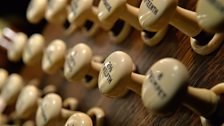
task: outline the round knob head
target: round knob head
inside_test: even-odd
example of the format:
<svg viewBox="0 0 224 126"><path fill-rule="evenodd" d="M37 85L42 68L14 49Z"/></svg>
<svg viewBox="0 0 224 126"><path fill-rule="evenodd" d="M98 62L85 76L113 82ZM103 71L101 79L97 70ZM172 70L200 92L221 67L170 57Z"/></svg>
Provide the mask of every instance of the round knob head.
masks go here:
<svg viewBox="0 0 224 126"><path fill-rule="evenodd" d="M93 126L92 120L91 119L87 114L79 112L77 112L71 116L66 122L65 126Z"/></svg>
<svg viewBox="0 0 224 126"><path fill-rule="evenodd" d="M1 93L1 97L3 98L7 105L8 103L9 105L14 103L14 101L15 103L17 98L19 94L19 93L21 90L24 84L23 80L21 76L17 74L11 74L8 78L2 89Z"/></svg>
<svg viewBox="0 0 224 126"><path fill-rule="evenodd" d="M125 8L125 3L126 5L127 0L101 0L98 7L98 17L100 21L105 22L112 24L114 24L119 17L118 18L119 13L122 13L122 8Z"/></svg>
<svg viewBox="0 0 224 126"><path fill-rule="evenodd" d="M199 24L200 25L205 29L209 31L216 32L223 32L224 30L224 8L224 1L220 0L213 1L207 0L199 0L197 4L196 13L197 11L197 17Z"/></svg>
<svg viewBox="0 0 224 126"><path fill-rule="evenodd" d="M61 21L63 21L67 15L66 16L67 7L66 9L67 4L67 0L49 0L48 2L48 6L45 14L45 18L50 22L55 23L61 23Z"/></svg>
<svg viewBox="0 0 224 126"><path fill-rule="evenodd" d="M66 60L64 66L64 73L65 77L69 80L77 81L83 79L84 77L88 72L90 65L90 64L92 57L92 51L88 45L81 43L73 47L69 52L66 57Z"/></svg>
<svg viewBox="0 0 224 126"><path fill-rule="evenodd" d="M91 11L92 3L93 5L93 0L72 0L71 3L71 11L68 17L68 19L71 23L72 22L76 21L80 19L80 17L82 17L86 19L88 18L88 15L86 15L86 12Z"/></svg>
<svg viewBox="0 0 224 126"><path fill-rule="evenodd" d="M171 58L166 58L160 60L153 65L152 66L148 72L148 75L147 75L142 87L142 99L145 107L149 110L151 110L157 112L165 112L169 111L174 107L176 107L178 101L181 95L182 92L182 95L185 88L186 90L186 82L188 78L188 72L185 66L179 61L175 59Z"/></svg>
<svg viewBox="0 0 224 126"><path fill-rule="evenodd" d="M52 41L48 47L46 49L44 53L44 55L42 61L42 69L47 73L51 74L57 72L61 67L62 65L63 67L65 52L66 54L66 46L64 42L64 41L57 39L53 41Z"/></svg>
<svg viewBox="0 0 224 126"><path fill-rule="evenodd" d="M20 59L22 56L23 51L26 43L27 41L27 35L23 33L16 33L16 34L12 39L12 44L8 51L8 59L11 61L16 61L20 60Z"/></svg>
<svg viewBox="0 0 224 126"><path fill-rule="evenodd" d="M169 22L172 17L175 13L177 5L178 0L143 0L140 6L139 13L139 21L143 28L153 31L157 31L163 28L168 25Z"/></svg>
<svg viewBox="0 0 224 126"><path fill-rule="evenodd" d="M24 63L26 63L28 65L34 65L40 62L43 54L44 46L45 43L43 42L45 41L43 36L39 34L33 34L28 40L28 41L23 52L23 59Z"/></svg>
<svg viewBox="0 0 224 126"><path fill-rule="evenodd" d="M27 9L26 16L29 22L32 23L38 23L44 18L44 14L47 7L47 0L31 0L29 4Z"/></svg>
<svg viewBox="0 0 224 126"><path fill-rule="evenodd" d="M56 94L52 93L49 94L44 97L39 105L36 115L36 122L37 126L45 126L50 123L51 123L52 120L57 119L57 117L59 117L61 113L62 105L62 101L60 96Z"/></svg>
<svg viewBox="0 0 224 126"><path fill-rule="evenodd" d="M28 86L24 87L18 97L16 105L16 111L17 115L21 118L27 118L31 116L34 111L36 111L35 108L36 108L38 104L39 92L37 88L35 86L31 85L26 85Z"/></svg>
<svg viewBox="0 0 224 126"><path fill-rule="evenodd" d="M128 54L125 53L120 51L116 51L108 56L104 62L103 66L100 71L98 81L98 85L100 92L110 97L117 97L122 96L128 91L127 87L128 83L128 79L129 81L130 79L133 67L133 63L134 64L131 58Z"/></svg>
<svg viewBox="0 0 224 126"><path fill-rule="evenodd" d="M0 90L1 90L6 81L8 77L8 73L5 69L1 69L0 67Z"/></svg>

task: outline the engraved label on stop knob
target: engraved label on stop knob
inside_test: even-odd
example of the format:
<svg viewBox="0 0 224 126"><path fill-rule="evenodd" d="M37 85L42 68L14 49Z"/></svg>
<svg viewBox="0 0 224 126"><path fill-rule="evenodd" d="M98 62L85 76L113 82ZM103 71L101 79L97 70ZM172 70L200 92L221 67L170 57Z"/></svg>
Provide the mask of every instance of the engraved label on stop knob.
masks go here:
<svg viewBox="0 0 224 126"><path fill-rule="evenodd" d="M154 15L157 15L158 11L159 11L157 7L151 2L154 0L144 0L145 4L149 10L151 10Z"/></svg>
<svg viewBox="0 0 224 126"><path fill-rule="evenodd" d="M157 95L162 99L164 99L167 95L161 87L159 83L160 79L161 81L163 77L163 73L159 73L158 75L154 75L152 71L150 69L149 73L149 77L148 80L150 83L150 85L151 83L156 91L157 91Z"/></svg>
<svg viewBox="0 0 224 126"><path fill-rule="evenodd" d="M110 74L111 70L112 72L113 67L111 62L108 62L104 64L103 71L104 77L106 77L109 84L112 82L112 78Z"/></svg>
<svg viewBox="0 0 224 126"><path fill-rule="evenodd" d="M74 15L77 15L78 4L79 0L72 0L71 5L71 9Z"/></svg>
<svg viewBox="0 0 224 126"><path fill-rule="evenodd" d="M103 3L106 8L108 11L109 12L110 12L112 7L111 6L108 1L109 0L103 0Z"/></svg>

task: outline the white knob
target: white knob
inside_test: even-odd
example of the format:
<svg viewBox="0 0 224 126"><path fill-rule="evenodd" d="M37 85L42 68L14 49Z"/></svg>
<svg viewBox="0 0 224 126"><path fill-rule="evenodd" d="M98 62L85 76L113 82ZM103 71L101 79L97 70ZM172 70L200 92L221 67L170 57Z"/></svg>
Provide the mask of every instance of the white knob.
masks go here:
<svg viewBox="0 0 224 126"><path fill-rule="evenodd" d="M31 116L32 116L32 114L36 109L34 108L37 108L39 96L40 94L38 89L33 85L28 85L24 87L18 97L16 104L16 114L20 117L18 118L23 118L25 119Z"/></svg>
<svg viewBox="0 0 224 126"><path fill-rule="evenodd" d="M77 81L82 79L88 72L91 66L90 65L92 57L92 51L88 45L81 43L76 45L71 49L70 49L66 57L66 60L64 66L64 73L65 77L69 80L72 80Z"/></svg>
<svg viewBox="0 0 224 126"><path fill-rule="evenodd" d="M35 65L41 62L42 57L44 49L45 41L44 37L40 34L33 34L28 40L28 42L27 42L23 52L23 62L28 65Z"/></svg>
<svg viewBox="0 0 224 126"><path fill-rule="evenodd" d="M39 105L36 115L36 122L37 126L46 126L46 125L59 117L61 113L62 103L61 97L60 96L56 94L51 93L49 94L44 97Z"/></svg>
<svg viewBox="0 0 224 126"><path fill-rule="evenodd" d="M12 43L8 51L8 59L12 61L17 61L21 59L22 58L22 54L25 47L25 45L27 41L27 35L26 35L23 33L16 33L16 35L12 38L10 39L12 39Z"/></svg>
<svg viewBox="0 0 224 126"><path fill-rule="evenodd" d="M17 74L11 74L8 78L2 89L1 93L1 97L2 97L6 104L10 105L16 102L16 100L21 90L24 85L24 84L23 80L21 76Z"/></svg>
<svg viewBox="0 0 224 126"><path fill-rule="evenodd" d="M34 24L38 23L44 18L44 14L46 10L47 6L47 2L49 1L45 0L31 0L29 4L27 9L26 16L28 20L30 23L34 23Z"/></svg>
<svg viewBox="0 0 224 126"><path fill-rule="evenodd" d="M66 51L66 46L64 41L57 39L55 40L53 40L48 46L45 50L44 55L42 61L42 69L47 73L51 74L55 73L63 66L64 62L65 55Z"/></svg>
<svg viewBox="0 0 224 126"><path fill-rule="evenodd" d="M147 75L142 88L142 99L145 106L148 110L153 110L157 112L166 111L166 109L171 110L167 108L169 107L176 107L171 103L175 103L173 102L179 98L175 95L177 95L182 92L184 87L186 87L186 83L189 75L187 70L185 66L181 63L175 59L170 58L166 58L160 60L153 65L151 67L147 74L149 75Z"/></svg>
<svg viewBox="0 0 224 126"><path fill-rule="evenodd" d="M138 94L140 94L141 84L136 84L136 82L132 80L132 76L135 75L137 75L138 77L134 77L137 81L137 79L141 80L138 75L132 73L133 71L134 64L131 58L128 54L125 53L120 51L116 51L109 55L104 62L103 66L100 70L98 81L98 87L101 93L102 93L107 96L112 97L117 97L122 96L127 93L128 89L130 89L137 93Z"/></svg>
<svg viewBox="0 0 224 126"><path fill-rule="evenodd" d="M197 18L200 26L205 29L209 31L214 33L219 32L224 32L224 8L224 2L221 0L212 1L206 0L198 0L197 7L196 5Z"/></svg>
<svg viewBox="0 0 224 126"><path fill-rule="evenodd" d="M79 112L78 112L73 115L66 121L65 126L93 126L92 120L91 119L87 114Z"/></svg>
<svg viewBox="0 0 224 126"><path fill-rule="evenodd" d="M45 13L45 16L46 20L50 22L50 23L59 24L63 24L65 22L67 15L67 10L68 12L67 8L68 0L51 0L47 2L49 3L48 4L47 9Z"/></svg>

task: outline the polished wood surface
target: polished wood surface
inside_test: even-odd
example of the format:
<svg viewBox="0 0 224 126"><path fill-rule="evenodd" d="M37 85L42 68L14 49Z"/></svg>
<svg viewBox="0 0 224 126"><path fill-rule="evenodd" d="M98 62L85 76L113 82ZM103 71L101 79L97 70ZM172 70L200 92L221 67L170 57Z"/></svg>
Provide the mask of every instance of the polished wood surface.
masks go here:
<svg viewBox="0 0 224 126"><path fill-rule="evenodd" d="M120 50L130 54L136 64L138 73L145 74L150 66L159 59L166 57L172 57L176 58L184 63L190 72L189 85L196 87L206 88L210 88L224 80L224 59L223 61L224 53L224 48L223 43L218 50L207 56L202 56L195 53L190 46L189 38L179 31L170 26L167 34L160 44L154 47L150 47L144 44L140 36L140 32L133 29L126 40L122 43L118 44L113 43L106 32L102 30L98 32L98 34L91 38L86 36L87 35L79 30L69 35L64 35L63 28L49 24L44 30L43 33L46 39L46 43L48 43L52 40L58 38L62 39L66 42L68 49L81 42L88 44L92 48L95 55L107 56L114 51ZM178 107L176 111L166 115L156 114L146 110L142 104L141 97L131 92L124 97L120 98L109 98L102 95L97 88L93 89L86 89L81 83L83 82L72 83L63 78L63 71L62 71L55 75L48 75L42 72L40 66L30 67L24 66L19 72L24 78L27 81L33 78L40 78L42 83L42 88L47 84L56 84L59 90L59 94L64 98L69 97L74 97L78 99L80 103L78 109L78 110L86 112L90 108L94 106L98 106L105 110L106 116L106 122L105 126L201 126L199 116L193 113L184 107ZM187 9L194 10L196 2L194 0L186 1L183 0L179 2L179 5Z"/></svg>

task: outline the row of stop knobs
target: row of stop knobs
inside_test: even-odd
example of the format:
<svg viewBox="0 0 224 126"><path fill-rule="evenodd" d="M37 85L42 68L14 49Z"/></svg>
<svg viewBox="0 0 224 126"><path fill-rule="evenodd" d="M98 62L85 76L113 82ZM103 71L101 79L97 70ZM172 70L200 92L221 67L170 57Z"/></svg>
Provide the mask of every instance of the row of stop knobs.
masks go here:
<svg viewBox="0 0 224 126"><path fill-rule="evenodd" d="M78 28L82 28L83 26L87 26L87 28L83 28L87 33L88 35L92 36L96 33L98 28L101 28L108 32L114 41L118 43L123 41L127 38L131 26L141 32L141 36L144 43L150 46L154 46L163 40L168 30L168 24L173 26L185 34L190 37L190 44L195 52L202 55L207 55L217 49L224 39L223 31L224 27L224 21L223 10L224 6L223 1L219 0L215 1L207 0L198 0L196 12L188 10L178 6L178 0L145 0L139 1L129 0L131 1L123 0L59 0L53 0L49 1L45 0L32 0L27 10L27 19L33 23L37 23L45 17L48 22L56 24L63 24L67 19L70 23L70 27L66 31L70 33L70 32ZM119 27L119 30L115 27Z"/></svg>
<svg viewBox="0 0 224 126"><path fill-rule="evenodd" d="M33 126L47 126L52 125L59 126L63 125L68 126L72 125L81 126L94 126L92 125L100 126L104 126L105 115L106 117L104 110L101 108L96 106L91 108L85 113L77 110L78 106L79 106L79 102L76 98L72 97L65 98L62 102L62 98L57 94L57 90L55 86L50 84L46 86L41 90L38 88L40 83L38 79L32 79L26 86L23 78L19 74L13 73L9 75L7 71L3 69L0 69L0 77L1 75L0 84L0 92L1 90L0 99L0 125L4 125ZM15 111L11 112L5 110L9 108Z"/></svg>
<svg viewBox="0 0 224 126"><path fill-rule="evenodd" d="M223 114L219 112L223 111L222 107L223 103L222 98L223 88L223 83L218 84L211 89L212 90L196 88L188 86L188 82L189 74L185 66L179 61L173 58L165 58L158 61L150 67L145 76L134 72L136 67L132 59L127 53L119 51L111 53L108 57L104 58L100 56L95 56L89 46L83 43L76 44L66 52L66 44L62 40L56 39L51 42L45 49L35 50L40 46L29 46L29 51L24 53L28 53L28 59L33 59L33 57L40 59L26 65L42 64L42 68L46 73L53 74L63 70L64 76L67 80L73 82L83 80L86 87L92 88L98 85L99 91L103 94L110 97L121 97L126 94L128 90L132 90L142 97L143 105L150 111L165 113L176 108L177 103L181 103L189 108L198 114L202 116L202 119L207 118L203 122L204 125L216 125L217 123L222 124ZM36 37L42 37L38 34L35 34ZM23 51L27 51L27 49L23 49ZM204 107L200 107L202 103Z"/></svg>

